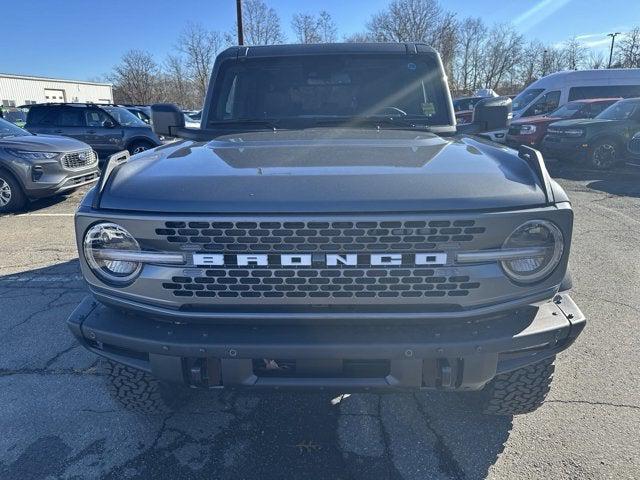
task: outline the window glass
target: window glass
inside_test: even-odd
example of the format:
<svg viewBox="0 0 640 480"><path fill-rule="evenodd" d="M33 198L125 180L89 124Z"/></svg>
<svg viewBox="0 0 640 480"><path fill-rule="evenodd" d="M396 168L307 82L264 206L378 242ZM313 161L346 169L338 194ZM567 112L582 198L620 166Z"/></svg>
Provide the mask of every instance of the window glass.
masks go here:
<svg viewBox="0 0 640 480"><path fill-rule="evenodd" d="M619 101L602 111L597 117L598 119L617 120L626 120L636 116L639 109L640 102L631 100L626 101Z"/></svg>
<svg viewBox="0 0 640 480"><path fill-rule="evenodd" d="M53 126L62 107L35 106L37 107L31 107L27 115L27 125L32 126Z"/></svg>
<svg viewBox="0 0 640 480"><path fill-rule="evenodd" d="M86 118L86 122L89 127L103 127L107 121L113 122L113 120L104 112L98 109L86 109L85 112Z"/></svg>
<svg viewBox="0 0 640 480"><path fill-rule="evenodd" d="M553 92L548 92L538 99L526 112L523 116L530 116L543 115L551 112L557 108L560 100L560 91L551 91Z"/></svg>
<svg viewBox="0 0 640 480"><path fill-rule="evenodd" d="M521 110L526 107L545 90L543 89L527 89L515 97L512 102L512 110L515 111Z"/></svg>
<svg viewBox="0 0 640 480"><path fill-rule="evenodd" d="M595 98L611 98L620 97L625 98L640 97L640 84L638 85L619 85L597 86L572 87L569 91L569 100L573 100Z"/></svg>
<svg viewBox="0 0 640 480"><path fill-rule="evenodd" d="M84 115L83 109L74 107L67 107L63 108L58 118L57 124L60 126L73 127L80 127L85 126Z"/></svg>
<svg viewBox="0 0 640 480"><path fill-rule="evenodd" d="M260 120L299 119L325 117L337 117L404 116L421 120L430 125L447 125L451 122L444 94L444 87L437 64L429 58L391 55L311 55L274 58L251 58L239 63L223 64L216 85L220 85L214 94L212 110L216 113L213 121L234 120Z"/></svg>
<svg viewBox="0 0 640 480"><path fill-rule="evenodd" d="M30 135L30 133L22 129L7 121L0 118L0 138L3 138L17 136L26 136Z"/></svg>

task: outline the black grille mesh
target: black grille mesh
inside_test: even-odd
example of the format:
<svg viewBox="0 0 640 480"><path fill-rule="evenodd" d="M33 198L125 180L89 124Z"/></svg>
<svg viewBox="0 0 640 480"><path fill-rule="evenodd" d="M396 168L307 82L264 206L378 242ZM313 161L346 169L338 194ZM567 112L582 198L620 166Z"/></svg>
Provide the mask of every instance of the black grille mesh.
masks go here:
<svg viewBox="0 0 640 480"><path fill-rule="evenodd" d="M269 269L253 267L249 268L230 268L205 270L203 276L174 276L171 282L163 283L163 288L171 291L177 297L254 298L382 298L402 297L406 298L443 297L456 297L468 295L470 290L479 288L480 283L470 281L469 276L438 276L434 269L397 267L380 269L351 267L339 269L291 268L279 268Z"/></svg>
<svg viewBox="0 0 640 480"><path fill-rule="evenodd" d="M323 251L336 253L349 252L373 252L377 253L394 252L424 252L436 249L446 243L470 242L485 232L485 228L476 226L474 220L438 221L373 221L351 222L347 221L333 222L231 222L185 222L177 221L165 222L164 228L156 228L155 233L170 243L185 245L196 245L201 251L230 252L282 252L286 253Z"/></svg>

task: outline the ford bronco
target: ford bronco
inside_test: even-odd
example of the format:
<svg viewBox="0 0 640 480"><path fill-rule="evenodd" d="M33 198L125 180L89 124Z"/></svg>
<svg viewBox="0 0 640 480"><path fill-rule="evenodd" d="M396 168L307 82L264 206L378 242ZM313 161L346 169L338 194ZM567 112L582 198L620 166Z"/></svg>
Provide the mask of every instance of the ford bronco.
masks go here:
<svg viewBox="0 0 640 480"><path fill-rule="evenodd" d="M472 124L457 127L447 81L438 53L422 44L334 44L231 47L220 54L215 63L199 129L185 128L183 112L171 104L153 105L153 125L158 134L183 139L130 157L125 153L111 157L97 186L88 193L77 211L75 222L81 269L91 292L68 319L68 327L86 348L106 358L108 386L124 406L152 413L172 409L187 388L322 389L341 392L436 389L467 393L472 405L488 414L511 415L533 411L542 403L550 387L555 355L569 346L585 326L585 318L567 293L571 283L567 272L573 217L569 198L548 173L540 153L524 146L519 152L483 139L481 131L507 127L511 100L493 97L477 103Z"/></svg>

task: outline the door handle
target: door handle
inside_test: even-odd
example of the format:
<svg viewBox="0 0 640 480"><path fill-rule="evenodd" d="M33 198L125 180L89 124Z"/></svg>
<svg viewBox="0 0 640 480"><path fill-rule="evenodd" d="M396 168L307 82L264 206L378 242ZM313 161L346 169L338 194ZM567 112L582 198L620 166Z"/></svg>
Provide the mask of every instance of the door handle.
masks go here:
<svg viewBox="0 0 640 480"><path fill-rule="evenodd" d="M63 130L59 129L58 130L54 130L54 133L63 133Z"/></svg>
<svg viewBox="0 0 640 480"><path fill-rule="evenodd" d="M88 130L87 133L91 134L95 134L97 132L94 130Z"/></svg>

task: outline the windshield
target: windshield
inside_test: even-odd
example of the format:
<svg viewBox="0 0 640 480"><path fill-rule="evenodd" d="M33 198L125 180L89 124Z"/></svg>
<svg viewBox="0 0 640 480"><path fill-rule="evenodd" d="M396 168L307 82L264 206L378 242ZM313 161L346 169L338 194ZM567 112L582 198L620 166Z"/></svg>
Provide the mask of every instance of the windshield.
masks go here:
<svg viewBox="0 0 640 480"><path fill-rule="evenodd" d="M27 136L31 134L25 130L1 118L0 119L0 138L12 137L19 136Z"/></svg>
<svg viewBox="0 0 640 480"><path fill-rule="evenodd" d="M615 120L625 120L630 118L634 113L637 109L639 103L634 101L619 101L602 111L596 118L600 119Z"/></svg>
<svg viewBox="0 0 640 480"><path fill-rule="evenodd" d="M230 61L223 65L216 81L217 87L213 102L211 123L222 122L297 120L308 119L324 120L337 118L352 119L376 117L399 117L429 125L449 125L451 121L445 95L446 89L437 63L428 57L422 56L376 55L311 55L273 58L253 58L240 62Z"/></svg>
<svg viewBox="0 0 640 480"><path fill-rule="evenodd" d="M125 108L120 107L104 106L106 107L101 107L111 115L120 125L125 126L147 126L147 124L140 119Z"/></svg>
<svg viewBox="0 0 640 480"><path fill-rule="evenodd" d="M583 104L576 102L570 102L548 114L548 116L552 117L563 118L571 118L579 111L583 108Z"/></svg>
<svg viewBox="0 0 640 480"><path fill-rule="evenodd" d="M23 112L18 110L16 111L7 111L3 113L5 121L6 120L12 123L20 123L24 124L26 121L26 114Z"/></svg>
<svg viewBox="0 0 640 480"><path fill-rule="evenodd" d="M519 94L513 99L512 106L512 110L515 111L521 110L526 107L545 90L543 89L527 89Z"/></svg>
<svg viewBox="0 0 640 480"><path fill-rule="evenodd" d="M481 96L477 98L463 98L457 99L453 101L454 111L458 112L461 111L472 110L476 103L483 99Z"/></svg>

